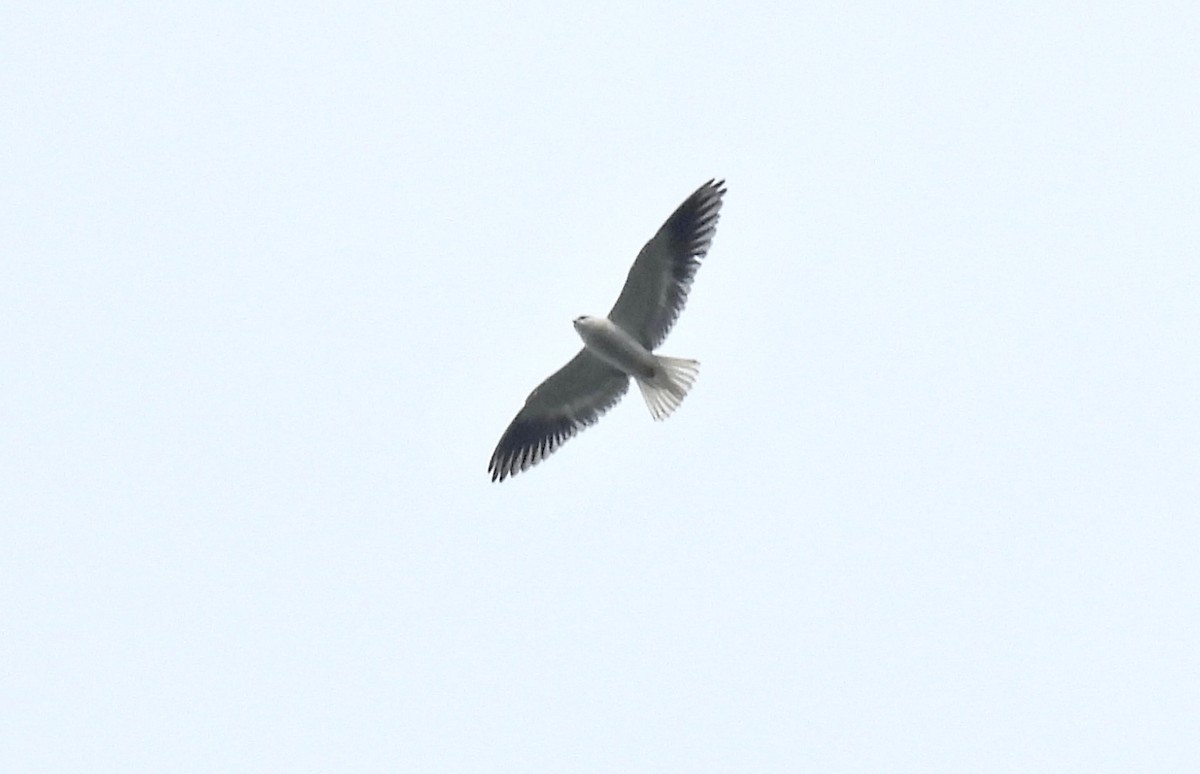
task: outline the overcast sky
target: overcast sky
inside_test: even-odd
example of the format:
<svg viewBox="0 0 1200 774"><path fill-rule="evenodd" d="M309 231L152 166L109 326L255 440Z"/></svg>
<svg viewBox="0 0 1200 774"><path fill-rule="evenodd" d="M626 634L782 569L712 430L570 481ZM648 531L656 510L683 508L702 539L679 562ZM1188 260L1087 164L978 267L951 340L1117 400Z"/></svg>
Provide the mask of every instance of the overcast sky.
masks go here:
<svg viewBox="0 0 1200 774"><path fill-rule="evenodd" d="M0 15L0 768L7 772L732 772L1200 772L1200 13L1192 3L758 3L536 2L6 4ZM494 445L530 390L580 348L571 319L608 311L640 246L691 191L712 176L729 181L723 217L684 314L660 352L702 361L698 384L669 422L653 423L637 392L539 466L498 485L485 472Z"/></svg>

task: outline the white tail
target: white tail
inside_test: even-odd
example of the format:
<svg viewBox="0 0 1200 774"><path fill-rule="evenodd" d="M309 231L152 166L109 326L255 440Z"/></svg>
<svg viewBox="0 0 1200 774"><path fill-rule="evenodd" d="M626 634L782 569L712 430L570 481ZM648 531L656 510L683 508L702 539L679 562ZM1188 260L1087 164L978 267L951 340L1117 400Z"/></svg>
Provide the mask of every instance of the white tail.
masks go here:
<svg viewBox="0 0 1200 774"><path fill-rule="evenodd" d="M698 373L699 364L696 360L655 356L657 365L654 375L648 379L635 378L654 420L662 420L668 417L680 404L693 384Z"/></svg>

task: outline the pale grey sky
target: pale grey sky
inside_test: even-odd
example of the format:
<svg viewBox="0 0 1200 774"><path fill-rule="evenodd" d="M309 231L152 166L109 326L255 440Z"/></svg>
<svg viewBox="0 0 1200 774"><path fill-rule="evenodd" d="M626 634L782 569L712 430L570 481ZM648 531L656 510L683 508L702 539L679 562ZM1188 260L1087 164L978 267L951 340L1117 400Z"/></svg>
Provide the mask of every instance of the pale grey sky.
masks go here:
<svg viewBox="0 0 1200 774"><path fill-rule="evenodd" d="M0 10L0 427L0 771L794 772L1200 771L1200 12L1188 3L857 4L553 3L131 3L23 3ZM723 218L684 315L661 351L703 362L692 396L668 422L654 423L636 393L540 466L498 485L485 472L492 448L531 388L580 347L571 319L608 310L638 249L683 198L711 176L729 181Z"/></svg>

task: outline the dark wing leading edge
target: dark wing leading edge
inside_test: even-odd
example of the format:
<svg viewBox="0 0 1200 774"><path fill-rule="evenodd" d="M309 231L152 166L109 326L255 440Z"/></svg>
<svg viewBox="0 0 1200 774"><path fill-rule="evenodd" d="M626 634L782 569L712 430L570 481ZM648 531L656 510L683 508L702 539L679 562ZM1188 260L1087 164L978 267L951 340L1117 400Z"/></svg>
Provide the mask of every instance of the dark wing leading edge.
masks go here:
<svg viewBox="0 0 1200 774"><path fill-rule="evenodd" d="M619 297L608 316L610 320L632 335L649 350L655 350L663 341L684 307L695 274L712 241L725 192L724 181L711 180L703 185L684 201L640 252L632 267Z"/></svg>
<svg viewBox="0 0 1200 774"><path fill-rule="evenodd" d="M592 424L610 408L618 402L628 388L628 375L605 363L584 349L563 367L548 378L532 392L498 443L488 467L494 481L501 481L536 464L581 430Z"/></svg>

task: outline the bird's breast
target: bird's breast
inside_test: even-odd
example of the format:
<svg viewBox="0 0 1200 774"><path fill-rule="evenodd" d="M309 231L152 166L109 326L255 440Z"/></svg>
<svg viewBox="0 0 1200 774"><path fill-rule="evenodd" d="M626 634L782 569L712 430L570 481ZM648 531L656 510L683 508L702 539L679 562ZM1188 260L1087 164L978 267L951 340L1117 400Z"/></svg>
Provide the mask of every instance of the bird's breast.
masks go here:
<svg viewBox="0 0 1200 774"><path fill-rule="evenodd" d="M655 356L629 334L605 318L590 318L583 323L576 325L576 329L588 350L602 360L628 374L645 378L650 378L654 375L656 364Z"/></svg>

